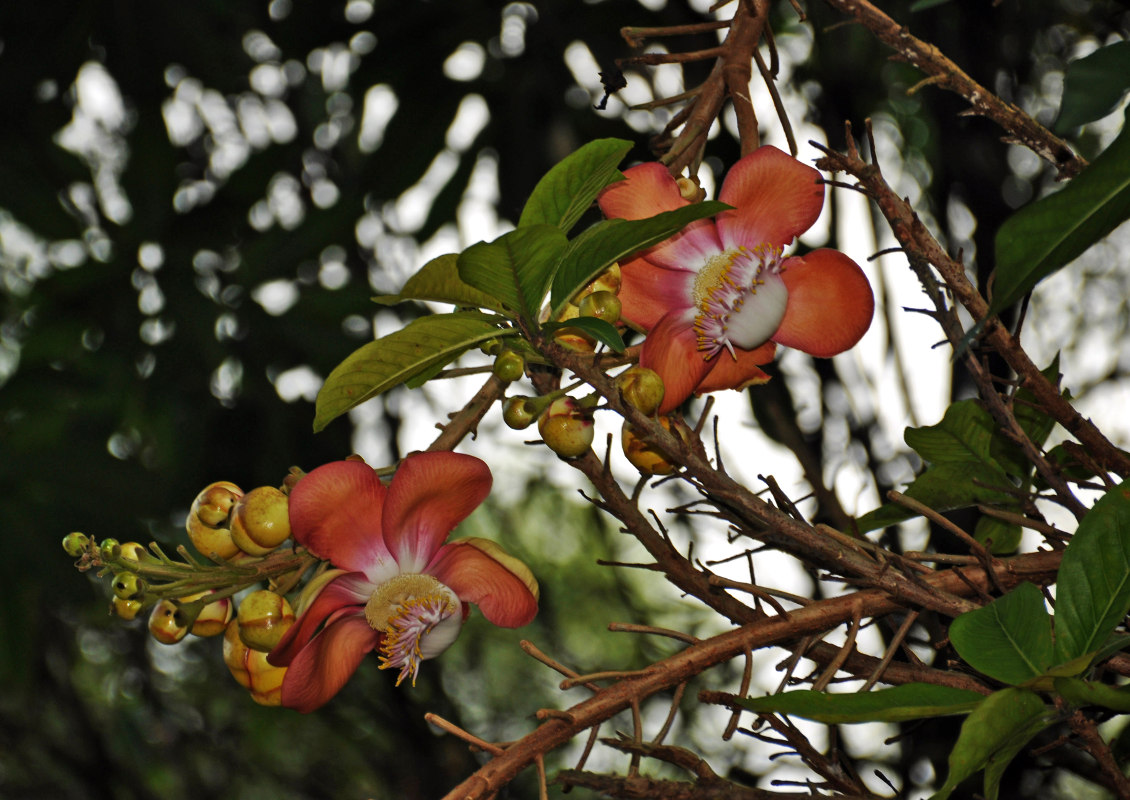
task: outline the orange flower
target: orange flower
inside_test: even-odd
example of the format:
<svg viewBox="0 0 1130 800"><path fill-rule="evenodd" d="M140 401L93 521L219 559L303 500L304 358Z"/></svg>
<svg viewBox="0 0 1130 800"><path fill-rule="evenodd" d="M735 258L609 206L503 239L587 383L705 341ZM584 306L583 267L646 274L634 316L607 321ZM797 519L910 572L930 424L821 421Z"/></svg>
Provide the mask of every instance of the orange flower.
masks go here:
<svg viewBox="0 0 1130 800"><path fill-rule="evenodd" d="M406 678L415 680L421 661L439 655L456 639L472 602L478 605L488 620L503 627L518 627L531 621L537 612L538 586L528 568L488 540L469 538L445 543L450 531L484 500L493 481L485 463L474 457L446 452L418 453L404 459L387 489L368 465L358 461L341 461L325 465L300 478L289 498L290 525L295 540L335 566L326 582L313 585L316 595L300 603L298 618L267 658L271 664L288 667L282 686L282 705L308 713L331 699L349 679L367 652L379 650L383 668L399 669L397 684Z"/></svg>
<svg viewBox="0 0 1130 800"><path fill-rule="evenodd" d="M726 176L718 199L735 208L692 224L671 239L639 253L622 267L622 320L647 333L639 363L656 371L664 380L666 394L658 413L673 411L691 395L725 389L740 389L769 379L759 366L773 360L777 343L825 358L854 347L869 327L875 306L869 282L857 264L839 251L823 248L802 256L784 256L784 248L814 223L823 205L824 188L818 172L771 146L764 146L738 161ZM688 204L663 164L647 163L625 170L625 180L609 185L597 200L603 212L609 218L641 219Z"/></svg>

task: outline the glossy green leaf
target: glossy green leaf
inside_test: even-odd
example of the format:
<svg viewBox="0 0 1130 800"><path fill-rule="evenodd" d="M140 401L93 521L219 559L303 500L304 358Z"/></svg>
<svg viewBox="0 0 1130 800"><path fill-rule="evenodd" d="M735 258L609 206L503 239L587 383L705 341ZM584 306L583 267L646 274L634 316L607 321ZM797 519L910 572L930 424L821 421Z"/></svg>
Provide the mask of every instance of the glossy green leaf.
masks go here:
<svg viewBox="0 0 1130 800"><path fill-rule="evenodd" d="M994 555L1002 555L1016 552L1022 540L1023 530L1020 525L985 515L978 519L973 532L974 539L983 545L987 546ZM1006 510L1016 513L1022 513L1019 504L1011 507L1004 506Z"/></svg>
<svg viewBox="0 0 1130 800"><path fill-rule="evenodd" d="M1008 763L1036 734L1050 723L1050 715L1042 699L1035 693L1025 689L1012 687L993 693L970 713L962 725L959 736L949 757L949 771L945 782L930 800L946 800L963 781L982 769L986 769L984 794L988 800L994 800L998 797L1000 777Z"/></svg>
<svg viewBox="0 0 1130 800"><path fill-rule="evenodd" d="M1055 632L1058 661L1067 661L1099 650L1130 609L1130 482L1125 482L1107 491L1084 517L1064 553L1057 578Z"/></svg>
<svg viewBox="0 0 1130 800"><path fill-rule="evenodd" d="M565 232L569 231L592 204L601 190L620 176L617 166L632 147L631 142L611 138L597 140L586 144L554 166L537 184L524 207L517 227L546 224L554 226Z"/></svg>
<svg viewBox="0 0 1130 800"><path fill-rule="evenodd" d="M901 493L940 512L948 511L980 504L1006 505L1013 500L1011 495L993 488L1007 483L1007 478L1000 469L980 462L952 462L930 466ZM859 532L864 533L898 523L917 516L915 512L893 503L887 503L882 506L859 517L856 522Z"/></svg>
<svg viewBox="0 0 1130 800"><path fill-rule="evenodd" d="M937 425L906 429L904 439L925 461L936 464L951 463L980 462L999 470L999 466L990 455L991 440L996 427L990 415L974 400L963 400L951 404L946 410L942 420Z"/></svg>
<svg viewBox="0 0 1130 800"><path fill-rule="evenodd" d="M1063 188L1019 210L999 228L995 242L996 264L993 299L989 309L991 316L1016 302L1040 281L1076 258L1130 217L1130 125L1124 125L1123 130L1110 146Z"/></svg>
<svg viewBox="0 0 1130 800"><path fill-rule="evenodd" d="M924 683L910 683L890 688L858 693L830 693L821 691L801 690L760 697L739 699L738 703L748 710L761 713L782 713L830 724L857 723L879 721L894 722L967 713L973 710L986 697L976 692Z"/></svg>
<svg viewBox="0 0 1130 800"><path fill-rule="evenodd" d="M545 223L516 228L490 243L481 242L466 249L457 258L459 277L467 284L498 299L504 308L531 321L536 319L553 273L568 242L564 233L557 227Z"/></svg>
<svg viewBox="0 0 1130 800"><path fill-rule="evenodd" d="M406 382L427 371L446 364L467 350L504 333L497 325L497 319L474 311L423 317L413 321L402 329L362 346L344 360L330 373L317 396L314 426L315 432L322 430L329 422L363 402Z"/></svg>
<svg viewBox="0 0 1130 800"><path fill-rule="evenodd" d="M385 305L393 305L407 300L430 301L449 303L459 307L471 307L502 311L503 307L498 298L467 284L460 278L457 265L458 254L446 254L431 260L416 273L408 279L400 293L391 295L380 295L373 298L375 302Z"/></svg>
<svg viewBox="0 0 1130 800"><path fill-rule="evenodd" d="M1130 713L1130 688L1126 687L1117 688L1101 682L1085 681L1078 678L1056 678L1053 684L1054 690L1069 702L1077 706L1099 706L1124 713Z"/></svg>
<svg viewBox="0 0 1130 800"><path fill-rule="evenodd" d="M542 329L547 332L552 332L564 329L576 328L602 343L615 352L622 353L626 347L618 330L611 324L604 320L593 317L576 317L567 321L546 323Z"/></svg>
<svg viewBox="0 0 1130 800"><path fill-rule="evenodd" d="M640 250L648 248L673 236L693 221L714 215L732 207L716 201L708 201L689 205L648 218L637 220L609 219L593 225L570 242L553 280L551 298L553 313L557 314L573 295L611 265Z"/></svg>
<svg viewBox="0 0 1130 800"><path fill-rule="evenodd" d="M1067 65L1064 76L1063 98L1059 114L1053 129L1058 135L1063 135L1084 124L1104 117L1112 112L1130 89L1130 42L1122 41L1102 47L1086 56L1072 61Z"/></svg>
<svg viewBox="0 0 1130 800"><path fill-rule="evenodd" d="M1043 674L1052 664L1055 659L1051 618L1046 608L1042 591L1031 583L1024 583L985 606L961 615L954 620L949 629L950 640L960 656L974 669L1001 682L1017 685Z"/></svg>

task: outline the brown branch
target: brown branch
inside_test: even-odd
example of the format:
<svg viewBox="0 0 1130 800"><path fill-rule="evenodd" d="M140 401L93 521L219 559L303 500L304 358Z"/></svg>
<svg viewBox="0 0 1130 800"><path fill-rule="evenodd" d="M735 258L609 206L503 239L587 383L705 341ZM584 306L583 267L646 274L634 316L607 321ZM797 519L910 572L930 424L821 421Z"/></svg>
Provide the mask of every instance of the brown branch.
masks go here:
<svg viewBox="0 0 1130 800"><path fill-rule="evenodd" d="M513 743L445 796L446 800L483 800L503 787L536 758L568 742L579 733L630 707L641 699L672 688L716 665L727 661L745 652L825 631L850 620L858 607L867 618L903 611L905 607L882 590L868 589L821 601L791 612L789 618L771 617L740 627L690 646L678 653L655 663L650 671L607 687L566 711L551 715L531 733ZM1007 589L1024 581L1045 585L1054 580L1061 557L1060 552L1042 552L1001 560L995 564L994 579ZM960 577L952 571L938 572L926 579L929 588L943 593L963 596L988 589L991 584L983 569L970 568Z"/></svg>
<svg viewBox="0 0 1130 800"><path fill-rule="evenodd" d="M897 23L867 0L826 0L830 6L850 16L872 32L875 37L895 50L900 57L927 74L929 83L957 94L971 104L968 113L988 117L1007 132L1010 140L1025 146L1056 167L1060 179L1072 178L1088 164L1085 160L1073 152L1066 142L1053 134L1016 106L1001 99L993 92L978 84L935 46L911 35L906 27Z"/></svg>

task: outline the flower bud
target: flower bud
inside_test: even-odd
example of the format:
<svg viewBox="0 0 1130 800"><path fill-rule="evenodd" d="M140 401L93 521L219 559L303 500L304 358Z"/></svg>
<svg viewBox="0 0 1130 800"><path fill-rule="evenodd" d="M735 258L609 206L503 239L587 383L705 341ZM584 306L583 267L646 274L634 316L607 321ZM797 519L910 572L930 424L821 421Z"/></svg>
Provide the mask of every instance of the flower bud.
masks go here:
<svg viewBox="0 0 1130 800"><path fill-rule="evenodd" d="M530 426L536 418L530 407L530 398L518 395L506 398L503 407L503 418L506 425L515 430L521 430Z"/></svg>
<svg viewBox="0 0 1130 800"><path fill-rule="evenodd" d="M546 444L558 455L567 458L579 456L588 450L594 440L594 428L591 414L584 410L572 397L561 397L551 403L538 421L538 430Z"/></svg>
<svg viewBox="0 0 1130 800"><path fill-rule="evenodd" d="M670 456L659 449L651 446L638 436L635 428L626 421L623 426L621 439L623 451L629 462L645 475L668 475L675 471L676 467ZM690 431L683 421L667 416L659 417L659 422L665 429L679 437L683 442L689 444Z"/></svg>
<svg viewBox="0 0 1130 800"><path fill-rule="evenodd" d="M115 595L112 601L112 612L122 619L127 620L132 620L136 618L143 606L141 601L137 599L124 599Z"/></svg>
<svg viewBox="0 0 1130 800"><path fill-rule="evenodd" d="M694 179L683 177L676 178L676 183L682 198L692 203L700 202L705 199L705 192Z"/></svg>
<svg viewBox="0 0 1130 800"><path fill-rule="evenodd" d="M281 706L281 688L288 667L274 666L267 661L267 653L250 649L247 655L245 661L250 683L251 698L258 704L268 706Z"/></svg>
<svg viewBox="0 0 1130 800"><path fill-rule="evenodd" d="M73 532L65 536L62 542L63 548L67 554L73 558L79 558L86 550L90 542L89 537L81 532Z"/></svg>
<svg viewBox="0 0 1130 800"><path fill-rule="evenodd" d="M112 563L120 554L120 545L117 539L113 538L107 538L102 540L99 547L100 551L100 556L103 563Z"/></svg>
<svg viewBox="0 0 1130 800"><path fill-rule="evenodd" d="M137 562L151 561L153 560L144 546L137 542L131 542L133 541L120 544L120 557L128 559Z"/></svg>
<svg viewBox="0 0 1130 800"><path fill-rule="evenodd" d="M613 293L606 291L597 291L583 298L578 306L579 316L592 317L603 320L612 324L620 320L622 305L620 299Z"/></svg>
<svg viewBox="0 0 1130 800"><path fill-rule="evenodd" d="M521 355L512 350L505 350L497 356L492 369L494 375L504 382L509 383L519 379L524 375L525 367L525 361Z"/></svg>
<svg viewBox="0 0 1130 800"><path fill-rule="evenodd" d="M204 555L226 560L241 552L239 548L232 540L230 528L231 513L236 503L244 494L238 486L229 482L222 481L212 483L197 496L190 509L186 524L186 531L195 548Z"/></svg>
<svg viewBox="0 0 1130 800"><path fill-rule="evenodd" d="M233 509L230 531L232 541L241 551L257 556L266 555L290 537L288 496L275 487L260 487L250 491L238 500Z"/></svg>
<svg viewBox="0 0 1130 800"><path fill-rule="evenodd" d="M201 637L209 637L218 635L223 632L233 616L233 605L230 597L223 597L204 606L191 624L190 631L193 635ZM182 599L186 601L192 601L205 598L215 590L209 590Z"/></svg>
<svg viewBox="0 0 1130 800"><path fill-rule="evenodd" d="M596 340L578 327L566 327L555 330L553 336L556 343L572 351L582 353L592 353L596 347Z"/></svg>
<svg viewBox="0 0 1130 800"><path fill-rule="evenodd" d="M153 609L150 615L148 626L151 635L159 642L170 645L179 642L187 635L189 627L180 623L177 617L178 606L170 600L162 599Z"/></svg>
<svg viewBox="0 0 1130 800"><path fill-rule="evenodd" d="M621 268L618 263L614 262L595 279L589 286L592 292L607 291L617 296L621 288L622 280Z"/></svg>
<svg viewBox="0 0 1130 800"><path fill-rule="evenodd" d="M649 416L655 413L662 402L665 392L665 388L661 377L654 371L648 368L639 366L634 366L616 376L615 382L624 401L644 414Z"/></svg>
<svg viewBox="0 0 1130 800"><path fill-rule="evenodd" d="M249 648L265 652L270 651L278 642L295 621L295 614L286 598L268 590L258 590L250 594L240 602L237 616L241 641Z"/></svg>
<svg viewBox="0 0 1130 800"><path fill-rule="evenodd" d="M136 599L139 595L144 593L148 587L147 582L135 573L127 571L116 573L112 582L112 588L115 596L124 600Z"/></svg>
<svg viewBox="0 0 1130 800"><path fill-rule="evenodd" d="M225 628L222 650L222 659L235 679L240 685L246 688L250 688L251 682L246 665L246 658L250 649L243 643L240 637L238 619L231 619Z"/></svg>

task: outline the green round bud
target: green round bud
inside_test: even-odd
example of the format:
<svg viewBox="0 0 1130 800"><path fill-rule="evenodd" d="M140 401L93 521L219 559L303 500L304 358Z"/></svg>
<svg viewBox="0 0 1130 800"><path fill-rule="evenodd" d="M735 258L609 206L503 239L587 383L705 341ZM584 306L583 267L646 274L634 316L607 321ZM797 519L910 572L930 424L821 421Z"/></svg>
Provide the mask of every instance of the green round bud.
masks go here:
<svg viewBox="0 0 1130 800"><path fill-rule="evenodd" d="M594 427L590 412L583 410L576 400L570 397L561 397L554 401L542 415L538 422L538 430L546 444L558 455L565 458L578 457L589 449L594 439Z"/></svg>
<svg viewBox="0 0 1130 800"><path fill-rule="evenodd" d="M90 542L89 537L83 533L79 532L73 532L65 536L62 542L63 548L68 555L74 558L80 557L86 550Z"/></svg>
<svg viewBox="0 0 1130 800"><path fill-rule="evenodd" d="M503 418L506 425L515 430L521 430L530 426L536 418L530 407L529 397L516 395L506 398L503 407Z"/></svg>
<svg viewBox="0 0 1130 800"><path fill-rule="evenodd" d="M617 375L615 382L620 391L623 400L646 415L652 415L657 411L663 400L665 393L665 388L661 377L654 371L648 368L640 366L634 366Z"/></svg>
<svg viewBox="0 0 1130 800"><path fill-rule="evenodd" d="M124 571L116 574L113 579L112 584L112 588L116 596L124 600L130 600L145 592L148 587L147 582L136 574L128 571Z"/></svg>
<svg viewBox="0 0 1130 800"><path fill-rule="evenodd" d="M120 556L121 549L118 540L114 538L105 538L100 544L100 555L103 562L111 562Z"/></svg>
<svg viewBox="0 0 1130 800"><path fill-rule="evenodd" d="M580 316L597 318L612 323L619 321L622 309L622 303L616 295L608 291L596 291L584 297L579 303L578 310Z"/></svg>
<svg viewBox="0 0 1130 800"><path fill-rule="evenodd" d="M525 367L525 361L521 355L511 350L505 350L497 356L493 366L493 374L504 382L509 383L519 379L524 375Z"/></svg>

